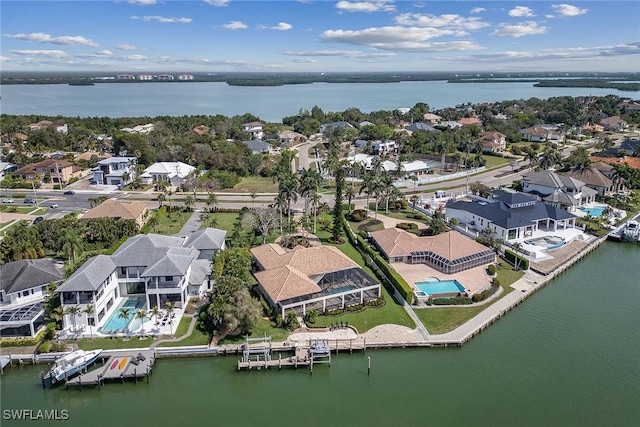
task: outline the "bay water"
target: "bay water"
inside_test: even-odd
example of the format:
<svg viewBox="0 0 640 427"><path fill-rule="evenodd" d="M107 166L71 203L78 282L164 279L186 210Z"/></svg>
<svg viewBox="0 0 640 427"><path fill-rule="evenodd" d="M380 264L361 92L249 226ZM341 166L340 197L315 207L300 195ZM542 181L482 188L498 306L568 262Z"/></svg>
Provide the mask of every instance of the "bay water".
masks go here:
<svg viewBox="0 0 640 427"><path fill-rule="evenodd" d="M640 336L638 329L640 298L640 247L630 244L607 242L461 348L374 350L333 355L331 366L317 365L311 375L308 368L236 372L237 356L172 359L159 359L149 382L108 383L101 389L42 389L39 378L44 365L7 368L1 379L2 426L49 425L52 421L10 419L12 410L22 409L67 411L68 419L54 424L69 426L184 426L188 425L287 426L636 426L640 418ZM371 360L371 374L366 373L369 356Z"/></svg>
<svg viewBox="0 0 640 427"><path fill-rule="evenodd" d="M64 84L0 85L0 110L3 114L96 117L116 117L204 115L218 115L233 116L249 113L269 122L280 123L284 117L298 114L300 108L310 110L316 105L326 112L339 112L355 107L366 113L382 110L390 111L403 107L411 107L420 102L425 102L433 109L445 108L468 102L477 103L536 97L542 99L557 96L602 96L613 94L623 97L637 97L639 92L625 92L612 89L586 88L556 88L534 87L532 82L454 83L443 81L409 81L396 83L319 83L262 87L230 86L223 82L155 83L99 83L92 86L71 86Z"/></svg>

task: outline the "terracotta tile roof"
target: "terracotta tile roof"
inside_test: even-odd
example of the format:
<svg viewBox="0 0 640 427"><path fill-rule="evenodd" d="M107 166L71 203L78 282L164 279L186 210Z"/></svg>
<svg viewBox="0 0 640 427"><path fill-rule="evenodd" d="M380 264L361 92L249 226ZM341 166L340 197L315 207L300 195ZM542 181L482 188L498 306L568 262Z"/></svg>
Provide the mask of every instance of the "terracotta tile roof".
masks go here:
<svg viewBox="0 0 640 427"><path fill-rule="evenodd" d="M462 118L457 122L463 125L470 125L479 124L483 123L477 118L469 117L471 118Z"/></svg>
<svg viewBox="0 0 640 427"><path fill-rule="evenodd" d="M335 247L327 246L317 246L306 248L298 247L288 252L277 244L266 244L250 249L253 255L264 270L254 273L256 278L272 300L276 302L296 297L320 292L321 288L314 282L314 276L358 267L358 265Z"/></svg>
<svg viewBox="0 0 640 427"><path fill-rule="evenodd" d="M28 164L19 169L14 172L18 175L23 174L28 174L35 173L38 168L45 168L53 166L57 163L58 167L61 169L72 166L72 164L67 161L63 160L51 159L45 159L45 160L35 163Z"/></svg>
<svg viewBox="0 0 640 427"><path fill-rule="evenodd" d="M147 208L145 203L137 201L124 201L109 199L85 213L82 218L101 218L106 217L136 220Z"/></svg>
<svg viewBox="0 0 640 427"><path fill-rule="evenodd" d="M618 165L625 164L634 169L640 169L640 157L631 157L627 156L623 157L602 157L592 156L590 158L591 162L603 162L612 165Z"/></svg>
<svg viewBox="0 0 640 427"><path fill-rule="evenodd" d="M567 172L566 175L579 180L590 186L609 188L613 185L612 181L601 172L601 171L594 167L590 170L574 171Z"/></svg>
<svg viewBox="0 0 640 427"><path fill-rule="evenodd" d="M487 247L454 231L439 234L435 236L429 236L419 237L416 235L397 228L391 228L383 230L375 231L370 234L388 257L403 256L408 256L416 252L431 252L449 260L453 260L478 253L487 251Z"/></svg>

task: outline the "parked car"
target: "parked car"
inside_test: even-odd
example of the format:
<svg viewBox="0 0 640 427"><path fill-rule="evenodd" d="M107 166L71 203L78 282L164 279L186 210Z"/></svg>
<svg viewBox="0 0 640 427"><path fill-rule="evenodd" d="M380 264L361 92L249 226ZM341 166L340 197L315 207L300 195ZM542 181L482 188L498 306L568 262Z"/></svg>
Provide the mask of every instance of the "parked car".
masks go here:
<svg viewBox="0 0 640 427"><path fill-rule="evenodd" d="M57 208L59 207L57 203L53 202L49 204L49 207L52 208Z"/></svg>
<svg viewBox="0 0 640 427"><path fill-rule="evenodd" d="M41 216L37 217L33 220L33 223L34 225L39 223L43 221L45 219Z"/></svg>
<svg viewBox="0 0 640 427"><path fill-rule="evenodd" d="M71 190L67 190L69 191L66 191L62 194L67 195L74 195L75 193L75 191Z"/></svg>
<svg viewBox="0 0 640 427"><path fill-rule="evenodd" d="M36 199L30 198L25 198L23 202L25 204L37 204L37 203Z"/></svg>
<svg viewBox="0 0 640 427"><path fill-rule="evenodd" d="M2 203L14 203L14 200L9 198L6 198L2 200Z"/></svg>

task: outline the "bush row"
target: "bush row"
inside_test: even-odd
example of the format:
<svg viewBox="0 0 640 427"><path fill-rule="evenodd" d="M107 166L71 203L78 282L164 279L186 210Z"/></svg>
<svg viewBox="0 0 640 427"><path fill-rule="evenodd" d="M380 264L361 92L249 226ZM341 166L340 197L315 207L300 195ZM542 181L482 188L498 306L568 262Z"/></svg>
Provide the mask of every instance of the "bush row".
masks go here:
<svg viewBox="0 0 640 427"><path fill-rule="evenodd" d="M450 298L437 298L432 300L432 304L435 305L467 305L472 304L472 299L467 297L452 297Z"/></svg>
<svg viewBox="0 0 640 427"><path fill-rule="evenodd" d="M327 311L324 315L329 316L338 316L347 313L361 312L362 311L369 307L377 308L385 305L387 303L382 295L379 299L371 300L364 304L360 304L352 305L348 306L343 309L341 308Z"/></svg>
<svg viewBox="0 0 640 427"><path fill-rule="evenodd" d="M505 250L505 259L510 263L515 266L515 263L516 257L519 259L518 266L521 269L525 270L529 269L529 260L519 255L518 255L513 251L509 249Z"/></svg>
<svg viewBox="0 0 640 427"><path fill-rule="evenodd" d="M490 288L478 294L474 294L471 298L473 302L480 302L485 300L495 293L498 290L499 286L494 283Z"/></svg>

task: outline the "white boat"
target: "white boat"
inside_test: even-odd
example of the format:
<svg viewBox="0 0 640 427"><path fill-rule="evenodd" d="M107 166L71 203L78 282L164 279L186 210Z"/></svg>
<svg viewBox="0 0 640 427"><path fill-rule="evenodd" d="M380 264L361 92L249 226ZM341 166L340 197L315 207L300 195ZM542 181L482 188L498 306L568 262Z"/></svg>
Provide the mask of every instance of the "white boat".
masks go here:
<svg viewBox="0 0 640 427"><path fill-rule="evenodd" d="M56 360L55 364L43 378L43 384L45 388L49 387L60 381L67 379L81 372L85 368L95 361L103 350L99 349L88 351L82 350L80 349L66 354Z"/></svg>

